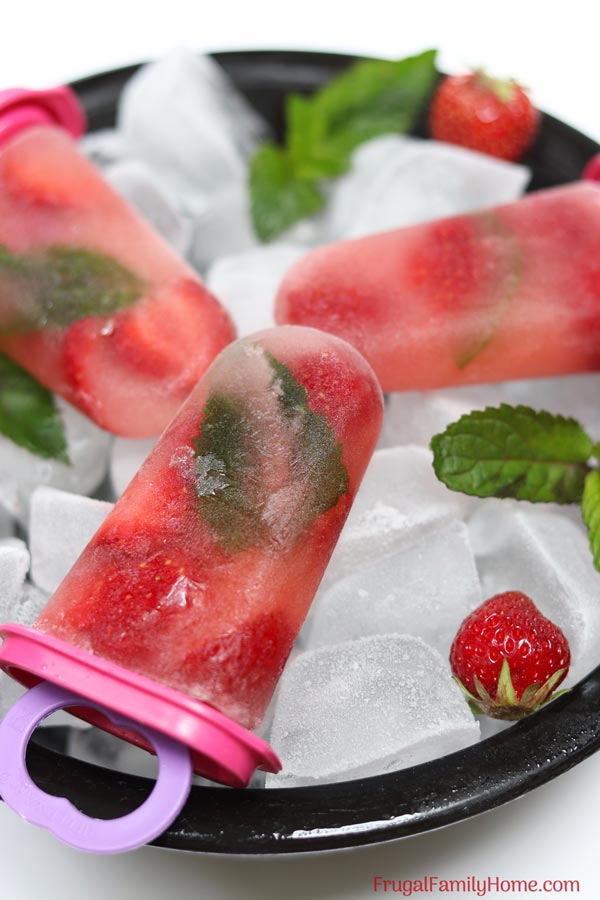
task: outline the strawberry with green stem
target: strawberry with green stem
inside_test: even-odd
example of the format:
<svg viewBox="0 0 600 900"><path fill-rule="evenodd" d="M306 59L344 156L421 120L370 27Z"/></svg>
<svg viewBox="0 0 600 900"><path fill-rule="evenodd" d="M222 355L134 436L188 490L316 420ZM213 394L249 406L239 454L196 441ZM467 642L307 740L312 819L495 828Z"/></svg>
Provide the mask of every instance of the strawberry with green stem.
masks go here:
<svg viewBox="0 0 600 900"><path fill-rule="evenodd" d="M514 161L520 159L535 137L539 124L539 113L532 103L523 87L513 80L503 80L491 77L482 70L477 70L466 75L446 76L440 83L434 95L430 109L430 132L432 137L438 140L456 144L503 159Z"/></svg>
<svg viewBox="0 0 600 900"><path fill-rule="evenodd" d="M542 615L531 599L521 592L511 591L496 595L482 604L463 621L451 647L450 660L453 673L459 685L467 697L473 712L505 720L515 720L525 717L558 696L554 692L567 675L570 663L570 649L567 639L559 627Z"/></svg>

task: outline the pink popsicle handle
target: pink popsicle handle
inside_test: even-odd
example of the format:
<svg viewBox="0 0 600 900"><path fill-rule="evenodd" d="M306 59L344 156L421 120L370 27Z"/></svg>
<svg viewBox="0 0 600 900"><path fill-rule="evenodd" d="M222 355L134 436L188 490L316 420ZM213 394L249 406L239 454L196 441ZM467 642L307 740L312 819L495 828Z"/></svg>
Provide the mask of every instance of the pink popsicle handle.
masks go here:
<svg viewBox="0 0 600 900"><path fill-rule="evenodd" d="M84 111L75 93L65 85L60 87L44 90L33 90L17 88L0 91L0 147L23 130L42 124L53 124L63 128L77 138L85 132L86 122Z"/></svg>
<svg viewBox="0 0 600 900"><path fill-rule="evenodd" d="M10 709L0 724L0 793L7 804L28 821L48 830L71 847L97 854L112 854L128 851L141 846L161 834L177 816L185 803L191 786L192 768L189 750L182 744L150 728L113 713L94 703L50 683L43 683L29 691ZM159 762L159 773L154 789L145 802L130 814L111 820L93 819L80 812L67 799L48 795L34 783L26 767L25 756L30 737L41 720L56 710L72 705L85 705L97 710L116 724L140 732L154 748Z"/></svg>

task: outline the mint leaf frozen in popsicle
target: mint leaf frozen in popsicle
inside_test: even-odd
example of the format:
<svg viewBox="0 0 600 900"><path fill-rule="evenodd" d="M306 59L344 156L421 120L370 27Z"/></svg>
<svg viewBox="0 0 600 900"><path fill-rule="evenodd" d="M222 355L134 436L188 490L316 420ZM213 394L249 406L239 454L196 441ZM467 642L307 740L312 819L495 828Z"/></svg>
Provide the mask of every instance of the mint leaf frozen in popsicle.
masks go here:
<svg viewBox="0 0 600 900"><path fill-rule="evenodd" d="M224 546L233 551L264 542L266 528L260 516L260 485L256 479L256 465L259 449L251 411L243 401L218 393L213 393L207 398L199 436L194 441L196 476L196 491L201 515L208 525L220 538Z"/></svg>
<svg viewBox="0 0 600 900"><path fill-rule="evenodd" d="M51 392L38 383L33 377L5 355L0 354L0 433L20 446L41 457L56 459L66 464L70 462L67 450L67 443L62 420L56 407Z"/></svg>
<svg viewBox="0 0 600 900"><path fill-rule="evenodd" d="M0 246L0 334L49 327L65 327L82 318L109 314L136 301L144 294L144 283L139 277L114 258L102 253L84 248L65 246L51 246L39 251L14 255L6 247Z"/></svg>
<svg viewBox="0 0 600 900"><path fill-rule="evenodd" d="M304 475L310 499L304 507L303 516L308 521L333 507L348 489L348 472L342 460L342 444L336 441L334 430L329 425L325 416L314 412L309 406L306 388L294 378L289 368L270 354L266 356L275 374L275 383L280 388L279 401L285 415L294 420L298 428L294 469Z"/></svg>
<svg viewBox="0 0 600 900"><path fill-rule="evenodd" d="M472 412L450 425L444 432L433 437L430 445L434 455L433 465L437 477L451 489L479 497L508 497L535 502L573 503L581 501L586 478L590 470L588 463L593 447L592 440L575 420L522 406L513 407L503 404L499 407Z"/></svg>
<svg viewBox="0 0 600 900"><path fill-rule="evenodd" d="M196 492L200 514L225 548L235 552L254 546L294 541L309 523L335 505L348 488L348 474L342 459L342 447L324 415L315 412L309 407L306 389L293 375L289 368L264 350L261 358L273 369L272 382L264 399L277 421L262 419L250 396L234 397L217 390L209 395L205 407L199 436L193 440L195 459Z"/></svg>

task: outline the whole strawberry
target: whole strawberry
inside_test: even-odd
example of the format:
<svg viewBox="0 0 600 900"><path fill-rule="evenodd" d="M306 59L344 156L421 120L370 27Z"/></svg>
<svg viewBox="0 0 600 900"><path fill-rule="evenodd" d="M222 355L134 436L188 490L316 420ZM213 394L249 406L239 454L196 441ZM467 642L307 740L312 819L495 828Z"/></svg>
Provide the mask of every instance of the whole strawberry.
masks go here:
<svg viewBox="0 0 600 900"><path fill-rule="evenodd" d="M539 112L532 104L524 89L515 82L496 79L479 70L466 75L458 76L447 76L443 78L434 95L430 110L430 133L433 138L459 145L507 160L516 160L521 157L534 138L539 124Z"/></svg>
<svg viewBox="0 0 600 900"><path fill-rule="evenodd" d="M482 604L463 621L451 647L450 660L452 671L461 688L468 698L473 711L506 720L520 719L542 706L565 677L570 666L570 649L566 638L560 628L541 614L531 599L522 593L513 591L496 595Z"/></svg>

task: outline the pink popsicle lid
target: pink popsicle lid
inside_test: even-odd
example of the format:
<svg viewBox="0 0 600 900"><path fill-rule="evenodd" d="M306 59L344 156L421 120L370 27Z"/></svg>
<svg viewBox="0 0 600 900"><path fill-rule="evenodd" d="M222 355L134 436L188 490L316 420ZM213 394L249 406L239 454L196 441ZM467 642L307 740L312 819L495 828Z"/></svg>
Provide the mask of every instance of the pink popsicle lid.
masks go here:
<svg viewBox="0 0 600 900"><path fill-rule="evenodd" d="M267 743L213 707L35 629L9 624L1 627L0 668L32 690L16 703L0 725L0 793L9 804L27 818L29 806L39 811L35 821L72 845L93 852L116 852L133 848L132 828L139 835L138 846L160 833L182 808L182 785L189 784L192 768L198 773L228 786L244 787L257 767L273 773L279 771L281 765L276 755ZM136 812L141 814L131 825L119 819L116 832L87 827L85 843L77 843L81 816L57 814L55 800L47 795L47 802L41 803L39 795L31 802L32 788L24 763L27 743L37 724L48 714L49 704L55 709L62 708L130 742L156 753L159 759L159 781L164 759L171 788L172 805L150 800ZM55 686L59 693L35 693L44 682ZM172 745L180 746L186 753L179 757ZM157 782L158 797L165 796L164 788L159 791Z"/></svg>
<svg viewBox="0 0 600 900"><path fill-rule="evenodd" d="M39 125L53 124L63 128L77 138L85 132L86 122L84 111L75 93L65 85L44 90L35 90L16 88L0 91L0 147L23 130Z"/></svg>

